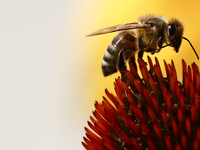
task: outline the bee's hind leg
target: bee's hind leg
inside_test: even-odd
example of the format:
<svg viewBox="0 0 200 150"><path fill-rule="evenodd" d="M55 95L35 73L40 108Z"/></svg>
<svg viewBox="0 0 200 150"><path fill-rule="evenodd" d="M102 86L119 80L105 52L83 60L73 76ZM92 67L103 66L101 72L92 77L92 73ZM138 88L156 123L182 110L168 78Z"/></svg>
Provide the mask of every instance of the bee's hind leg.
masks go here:
<svg viewBox="0 0 200 150"><path fill-rule="evenodd" d="M118 57L119 57L117 64L117 67L121 74L121 77L123 81L127 84L129 84L129 80L125 73L125 71L127 68L126 62L126 58L125 58L123 50L121 50Z"/></svg>

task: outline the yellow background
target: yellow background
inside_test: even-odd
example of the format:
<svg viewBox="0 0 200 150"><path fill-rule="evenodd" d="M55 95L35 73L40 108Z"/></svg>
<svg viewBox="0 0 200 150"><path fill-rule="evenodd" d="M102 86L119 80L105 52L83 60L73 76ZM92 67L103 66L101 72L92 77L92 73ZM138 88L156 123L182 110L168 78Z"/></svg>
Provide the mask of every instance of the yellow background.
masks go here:
<svg viewBox="0 0 200 150"><path fill-rule="evenodd" d="M98 29L124 23L136 21L140 15L147 14L163 15L167 18L176 17L181 19L185 27L184 36L188 38L192 43L196 50L200 54L200 50L199 37L200 33L199 26L200 1L166 0L88 0L81 1L75 0L59 0L55 1L43 0L26 1L22 0L16 1L10 0L1 2L0 9L1 26L0 31L1 42L0 47L0 133L0 149L18 149L22 150L41 149L77 150L84 149L81 144L81 140L85 133L84 129L94 108L94 104L95 100L101 101L105 88L114 93L113 86L114 79L120 74L114 74L108 77L103 77L101 70L101 62L104 54L115 33L93 37L84 37L88 34ZM180 80L182 71L181 60L185 59L188 65L195 61L199 65L198 61L188 42L183 41L178 54L171 48L165 48L159 53L150 57L154 59L155 55L160 61L162 67L164 58L169 64L173 58Z"/></svg>

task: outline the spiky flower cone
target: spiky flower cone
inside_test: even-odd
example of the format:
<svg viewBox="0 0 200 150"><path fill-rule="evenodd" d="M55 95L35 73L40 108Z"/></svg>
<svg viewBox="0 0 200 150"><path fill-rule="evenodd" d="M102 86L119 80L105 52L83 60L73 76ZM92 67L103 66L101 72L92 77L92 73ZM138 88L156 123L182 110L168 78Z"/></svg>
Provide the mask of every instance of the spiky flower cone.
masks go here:
<svg viewBox="0 0 200 150"><path fill-rule="evenodd" d="M101 104L97 102L94 104L96 109L93 113L94 117L91 116L91 122L88 121L88 124L91 129L85 127L86 135L84 138L83 146L88 150L135 150L133 149L146 150L150 149L153 150L200 150L200 107L199 103L200 87L200 76L199 69L194 62L191 66L187 66L184 60L182 61L183 71L183 80L181 84L177 79L177 75L173 61L169 65L164 61L167 77L163 77L158 60L155 58L156 65L155 63L154 67L151 60L148 56L149 69L147 69L146 64L143 60L138 61L139 63L139 68L143 77L141 78L134 67L130 65L130 71L126 71L126 75L130 81L130 86L124 83L120 78L116 79L115 86L116 96L109 93L107 89L105 91L108 98L104 97Z"/></svg>

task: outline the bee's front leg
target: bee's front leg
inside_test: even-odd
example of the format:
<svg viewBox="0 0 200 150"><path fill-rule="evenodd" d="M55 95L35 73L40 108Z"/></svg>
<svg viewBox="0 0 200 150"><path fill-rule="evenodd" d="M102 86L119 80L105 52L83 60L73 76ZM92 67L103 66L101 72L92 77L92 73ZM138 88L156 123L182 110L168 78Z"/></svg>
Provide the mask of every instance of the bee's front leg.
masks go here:
<svg viewBox="0 0 200 150"><path fill-rule="evenodd" d="M158 45L157 49L152 51L151 54L158 53L161 49L164 42L164 37L163 36L159 37L158 44Z"/></svg>
<svg viewBox="0 0 200 150"><path fill-rule="evenodd" d="M138 58L141 59L142 59L144 51L145 46L144 45L141 37L138 37L139 50L138 54Z"/></svg>
<svg viewBox="0 0 200 150"><path fill-rule="evenodd" d="M146 52L150 52L152 54L158 53L162 48L164 46L162 46L164 42L164 37L162 36L160 37L159 38L155 43L151 45L152 46L147 48L149 49L145 49ZM139 43L139 44L143 42L140 42L143 40L141 40Z"/></svg>
<svg viewBox="0 0 200 150"><path fill-rule="evenodd" d="M140 51L143 51L145 47L144 45L141 37L138 37L138 42Z"/></svg>
<svg viewBox="0 0 200 150"><path fill-rule="evenodd" d="M164 37L162 35L161 37L159 37L158 44L159 52L160 50L161 49L164 42Z"/></svg>
<svg viewBox="0 0 200 150"><path fill-rule="evenodd" d="M145 52L140 50L138 53L138 58L141 59L142 59L144 53Z"/></svg>

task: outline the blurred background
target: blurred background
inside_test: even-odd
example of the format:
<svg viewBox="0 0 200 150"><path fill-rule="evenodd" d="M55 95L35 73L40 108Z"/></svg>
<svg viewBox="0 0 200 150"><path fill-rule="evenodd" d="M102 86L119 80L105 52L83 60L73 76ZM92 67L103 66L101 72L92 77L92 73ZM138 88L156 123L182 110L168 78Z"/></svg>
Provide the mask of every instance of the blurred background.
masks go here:
<svg viewBox="0 0 200 150"><path fill-rule="evenodd" d="M94 100L101 101L105 88L114 94L113 84L114 80L120 75L117 73L105 78L102 74L101 69L101 62L104 54L115 33L92 37L84 37L88 34L98 29L124 23L136 21L138 17L144 14L152 14L165 16L167 19L174 17L181 19L185 27L184 36L188 38L192 43L196 50L200 54L200 48L199 39L200 31L198 27L200 18L199 13L200 1L165 0L161 1L157 0L129 0L125 1L115 0L87 0L83 1L73 0L59 0L55 1L43 0L19 0L17 1L11 0L0 2L0 72L0 149L4 150L11 149L30 150L41 149L77 150L84 149L81 144L84 134L85 136L84 126L87 126L87 122L94 109ZM181 62L183 58L188 65L195 61L199 66L199 62L188 42L183 41L178 54L171 48L165 48L159 53L153 55L149 54L154 61L155 56L159 59L161 67L164 67L163 60L164 58L169 64L173 58L176 66L178 77L182 82L182 71ZM146 53L143 58L147 58Z"/></svg>

